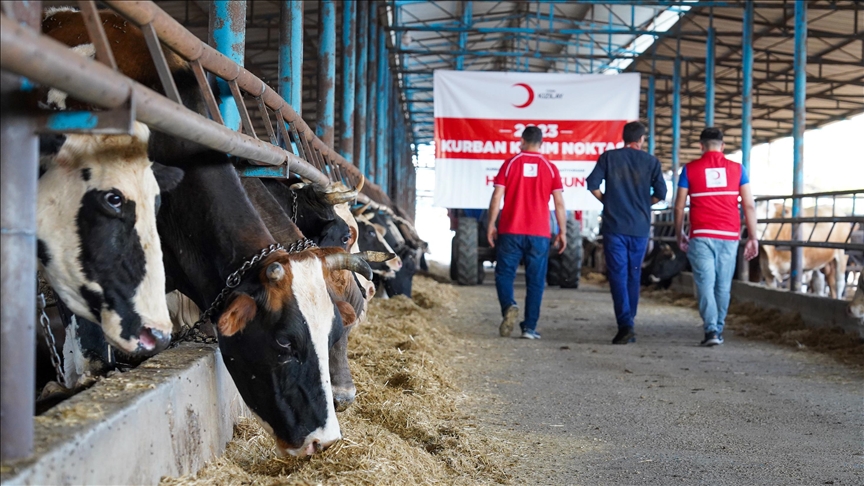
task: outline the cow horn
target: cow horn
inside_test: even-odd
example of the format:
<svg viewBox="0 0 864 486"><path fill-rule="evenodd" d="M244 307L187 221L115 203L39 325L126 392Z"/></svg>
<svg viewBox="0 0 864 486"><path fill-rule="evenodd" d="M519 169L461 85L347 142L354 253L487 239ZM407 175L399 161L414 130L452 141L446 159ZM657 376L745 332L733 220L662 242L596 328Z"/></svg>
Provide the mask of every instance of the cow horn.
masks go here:
<svg viewBox="0 0 864 486"><path fill-rule="evenodd" d="M379 263L388 261L397 257L397 255L392 253L387 252L371 251L366 251L356 254L361 256L365 261Z"/></svg>
<svg viewBox="0 0 864 486"><path fill-rule="evenodd" d="M323 194L323 200L331 205L335 205L354 201L358 194L358 190L354 189L340 192L332 192Z"/></svg>
<svg viewBox="0 0 864 486"><path fill-rule="evenodd" d="M348 270L360 274L368 280L372 280L372 270L366 261L361 255L344 253L335 253L323 257L327 266L331 271L338 270Z"/></svg>
<svg viewBox="0 0 864 486"><path fill-rule="evenodd" d="M360 216L367 211L367 210L372 203L371 202L371 201L351 212L355 217Z"/></svg>
<svg viewBox="0 0 864 486"><path fill-rule="evenodd" d="M274 262L269 265L266 270L266 275L271 282L277 282L281 280L285 275L285 271L282 265L278 262Z"/></svg>
<svg viewBox="0 0 864 486"><path fill-rule="evenodd" d="M365 175L362 175L361 173L361 178L359 183L355 188L355 189L358 193L361 192L364 186L365 182Z"/></svg>

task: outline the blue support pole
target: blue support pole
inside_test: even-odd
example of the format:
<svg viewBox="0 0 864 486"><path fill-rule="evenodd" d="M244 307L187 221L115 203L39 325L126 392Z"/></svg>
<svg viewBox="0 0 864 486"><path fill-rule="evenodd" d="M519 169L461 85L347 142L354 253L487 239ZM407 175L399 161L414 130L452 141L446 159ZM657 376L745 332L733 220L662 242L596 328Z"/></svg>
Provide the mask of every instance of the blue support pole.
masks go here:
<svg viewBox="0 0 864 486"><path fill-rule="evenodd" d="M356 94L355 131L356 131L354 152L356 163L360 173L365 175L367 171L366 167L367 125L367 85L367 78L368 50L369 12L368 3L358 3L358 25L356 49L357 53Z"/></svg>
<svg viewBox="0 0 864 486"><path fill-rule="evenodd" d="M353 163L354 157L355 93L356 87L355 83L356 65L355 49L356 21L356 1L343 2L342 41L343 54L342 67L342 85L343 91L342 95L341 112L340 154L349 162Z"/></svg>
<svg viewBox="0 0 864 486"><path fill-rule="evenodd" d="M375 182L386 191L386 189L383 185L383 167L386 154L386 142L388 135L386 131L387 117L387 101L388 61L386 51L386 37L383 30L377 34L377 71L376 130ZM380 27L376 25L375 29L380 31Z"/></svg>
<svg viewBox="0 0 864 486"><path fill-rule="evenodd" d="M302 78L303 56L303 2L299 0L289 0L281 2L280 23L279 68L279 93L291 106L298 114L302 114Z"/></svg>
<svg viewBox="0 0 864 486"><path fill-rule="evenodd" d="M674 62L673 87L672 129L673 140L672 145L672 167L673 173L672 177L673 187L673 194L677 194L678 178L679 174L680 160L681 120L681 62L680 58L676 58Z"/></svg>
<svg viewBox="0 0 864 486"><path fill-rule="evenodd" d="M377 180L377 134L379 130L377 113L378 109L378 101L380 86L378 52L378 39L379 29L377 19L377 0L369 3L369 41L368 45L369 69L369 78L367 82L368 92L368 129L366 134L367 144L367 172L364 174L374 182Z"/></svg>
<svg viewBox="0 0 864 486"><path fill-rule="evenodd" d="M656 143L655 138L656 118L655 114L656 98L656 81L654 75L648 77L647 107L646 107L648 122L648 150L651 155L655 154Z"/></svg>
<svg viewBox="0 0 864 486"><path fill-rule="evenodd" d="M463 12L462 19L462 27L468 29L472 23L473 7L473 0L462 1ZM460 53L466 50L468 34L468 30L466 30L459 33L458 44ZM464 54L459 54L456 59L456 70L464 70Z"/></svg>
<svg viewBox="0 0 864 486"><path fill-rule="evenodd" d="M807 38L807 12L806 1L796 1L794 9L795 20L794 41L794 110L793 133L793 195L803 194L804 135L806 124L806 90ZM793 247L791 256L790 269L790 290L797 292L801 290L801 273L803 258L803 247ZM802 199L793 199L792 218L800 217ZM792 240L801 240L801 224L793 224Z"/></svg>
<svg viewBox="0 0 864 486"><path fill-rule="evenodd" d="M710 127L714 126L715 98L715 28L709 27L706 43L706 67L705 71L706 85L705 116L705 121L706 127Z"/></svg>
<svg viewBox="0 0 864 486"><path fill-rule="evenodd" d="M209 41L211 46L240 66L244 66L245 46L246 0L237 1L215 0L210 2L209 19ZM219 109L226 126L234 130L239 130L241 121L238 108L229 87L228 83L218 78L217 83L219 93L217 101Z"/></svg>
<svg viewBox="0 0 864 486"><path fill-rule="evenodd" d="M336 39L335 29L336 21L335 2L331 0L319 0L319 38L318 61L318 103L316 112L316 135L330 148L334 148L335 90L335 61Z"/></svg>
<svg viewBox="0 0 864 486"><path fill-rule="evenodd" d="M743 63L742 84L742 139L741 143L742 153L742 164L745 171L750 172L750 159L752 147L752 125L754 52L753 51L753 31L754 9L752 1L746 1L743 18L742 59Z"/></svg>

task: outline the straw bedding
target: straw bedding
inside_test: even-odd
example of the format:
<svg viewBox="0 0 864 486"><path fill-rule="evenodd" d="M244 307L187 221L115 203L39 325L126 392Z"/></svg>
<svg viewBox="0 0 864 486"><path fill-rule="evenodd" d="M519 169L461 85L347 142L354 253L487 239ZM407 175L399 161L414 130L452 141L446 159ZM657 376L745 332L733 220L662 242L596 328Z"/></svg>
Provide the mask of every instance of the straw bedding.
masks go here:
<svg viewBox="0 0 864 486"><path fill-rule="evenodd" d="M272 440L253 419L244 419L235 426L234 439L230 442L224 455L210 462L195 475L163 479L161 484L176 486L221 484L275 485L292 484L463 484L506 483L510 478L500 466L507 463L510 451L504 450L509 441L498 441L478 431L475 424L456 407L462 397L448 361L467 345L451 334L444 324L454 311L455 291L428 278L414 277L414 301L403 297L372 301L368 320L352 332L349 349L352 372L358 392L355 403L339 417L344 439L325 452L310 459L277 458Z"/></svg>
<svg viewBox="0 0 864 486"><path fill-rule="evenodd" d="M767 341L796 348L800 350L807 350L825 354L842 363L864 369L864 341L858 336L845 332L839 327L810 328L805 325L799 314L792 312L783 312L779 310L762 308L752 303L742 303L733 301L730 305L726 328L733 331L735 336ZM673 305L698 309L696 301L691 295L661 290L643 291L643 295Z"/></svg>

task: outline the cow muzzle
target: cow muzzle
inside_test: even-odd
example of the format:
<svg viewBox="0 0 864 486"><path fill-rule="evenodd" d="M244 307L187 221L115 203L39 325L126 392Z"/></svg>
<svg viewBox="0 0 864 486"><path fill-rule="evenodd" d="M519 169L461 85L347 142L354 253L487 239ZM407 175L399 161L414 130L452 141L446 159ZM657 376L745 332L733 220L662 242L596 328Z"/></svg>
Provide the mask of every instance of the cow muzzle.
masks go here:
<svg viewBox="0 0 864 486"><path fill-rule="evenodd" d="M155 354L166 349L171 342L171 333L143 326L138 339L138 351L142 354Z"/></svg>
<svg viewBox="0 0 864 486"><path fill-rule="evenodd" d="M292 448L285 442L280 439L276 439L276 446L277 454L281 457L289 456L300 457L310 457L317 453L322 452L340 440L341 440L341 436L336 439L324 442L316 438L307 441L304 445L299 448Z"/></svg>

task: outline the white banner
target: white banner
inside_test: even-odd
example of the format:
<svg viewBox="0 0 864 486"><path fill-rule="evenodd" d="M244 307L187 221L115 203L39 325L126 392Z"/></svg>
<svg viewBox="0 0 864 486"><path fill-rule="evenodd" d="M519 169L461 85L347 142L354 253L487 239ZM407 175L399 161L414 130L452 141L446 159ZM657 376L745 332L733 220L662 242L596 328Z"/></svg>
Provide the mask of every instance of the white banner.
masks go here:
<svg viewBox="0 0 864 486"><path fill-rule="evenodd" d="M638 73L611 75L578 75L574 74L456 71L439 71L434 74L434 102L436 157L436 186L434 204L439 207L458 208L487 208L493 188L492 181L503 161L518 153L521 134L526 126L536 125L545 132L542 152L558 167L562 177L566 205L569 210L601 209L600 205L586 189L585 182L600 154L605 151L623 146L622 129L627 122L638 119L640 82Z"/></svg>

